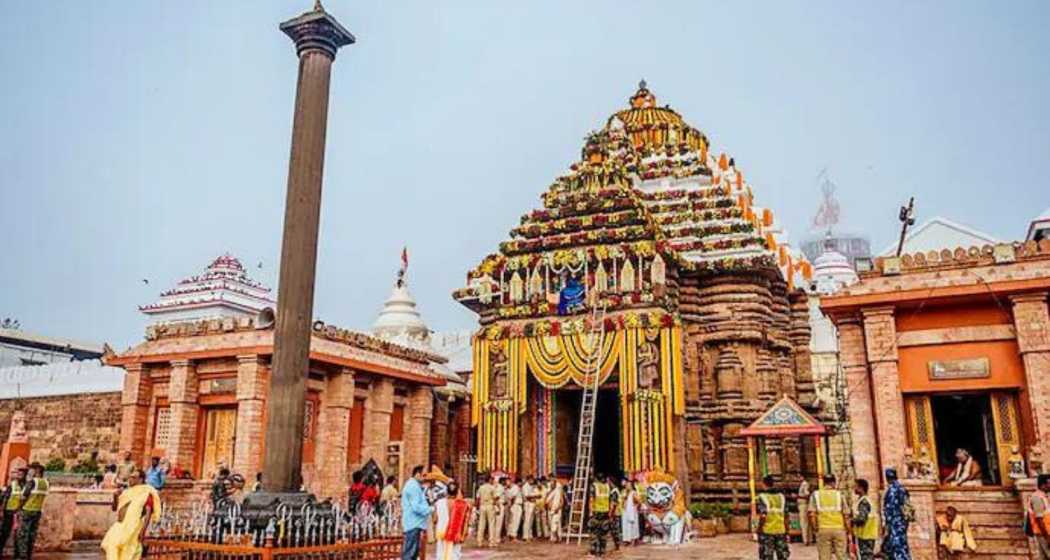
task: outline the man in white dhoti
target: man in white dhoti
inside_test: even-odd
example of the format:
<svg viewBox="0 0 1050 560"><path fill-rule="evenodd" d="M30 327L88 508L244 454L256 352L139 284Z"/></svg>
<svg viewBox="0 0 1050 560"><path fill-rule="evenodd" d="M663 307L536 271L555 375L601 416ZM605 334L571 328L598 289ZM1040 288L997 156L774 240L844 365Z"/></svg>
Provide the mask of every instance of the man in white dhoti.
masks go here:
<svg viewBox="0 0 1050 560"><path fill-rule="evenodd" d="M550 488L545 498L549 523L550 541L555 542L561 538L561 526L565 495L564 494L564 487L561 481L555 477L552 481Z"/></svg>
<svg viewBox="0 0 1050 560"><path fill-rule="evenodd" d="M537 503L540 497L540 489L532 475L527 477L525 482L521 489L522 497L524 501L524 518L522 530L522 539L527 542L532 540L535 521L535 515Z"/></svg>
<svg viewBox="0 0 1050 560"><path fill-rule="evenodd" d="M636 544L640 537L640 520L638 507L639 503L639 498L634 480L626 480L622 490L623 496L622 500L623 504L621 516L621 539L626 545Z"/></svg>
<svg viewBox="0 0 1050 560"><path fill-rule="evenodd" d="M462 543L466 540L472 508L468 500L464 499L456 482L448 482L446 496L438 500L435 506L436 528L436 554L437 560L459 560L461 556Z"/></svg>
<svg viewBox="0 0 1050 560"><path fill-rule="evenodd" d="M519 537L519 530L521 526L524 502L521 485L515 480L508 485L505 496L508 504L508 515L506 531L509 541L516 541Z"/></svg>

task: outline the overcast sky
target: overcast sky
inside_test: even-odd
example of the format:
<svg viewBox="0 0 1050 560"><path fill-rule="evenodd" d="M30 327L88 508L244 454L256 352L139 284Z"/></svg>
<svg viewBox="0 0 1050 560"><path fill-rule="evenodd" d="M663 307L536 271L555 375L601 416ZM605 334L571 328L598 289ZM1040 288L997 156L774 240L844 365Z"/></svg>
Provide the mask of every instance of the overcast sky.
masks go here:
<svg viewBox="0 0 1050 560"><path fill-rule="evenodd" d="M584 135L625 104L643 76L661 104L668 103L711 139L714 151L730 153L753 184L758 204L774 208L796 240L803 235L820 199L816 175L824 167L839 187L844 223L882 247L896 235L898 204L915 194L919 221L939 214L1003 238L1021 238L1029 219L1050 204L1050 40L1050 2L762 3L325 0L326 8L357 36L358 43L340 52L333 71L315 315L330 323L365 329L390 291L403 243L411 252L410 285L432 329L472 327L474 316L448 297L474 265L498 243L578 155ZM257 277L275 288L297 61L291 44L276 25L312 6L312 1L20 2L1 0L0 38L0 214L2 221L0 316L19 318L27 331L110 343L119 349L140 340L145 321L136 308L227 250L240 257Z"/></svg>

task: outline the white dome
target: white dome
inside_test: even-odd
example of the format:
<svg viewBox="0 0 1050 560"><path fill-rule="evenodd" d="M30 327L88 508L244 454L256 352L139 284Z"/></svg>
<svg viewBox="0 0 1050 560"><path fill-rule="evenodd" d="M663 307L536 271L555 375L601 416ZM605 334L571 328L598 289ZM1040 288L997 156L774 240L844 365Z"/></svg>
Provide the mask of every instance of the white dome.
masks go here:
<svg viewBox="0 0 1050 560"><path fill-rule="evenodd" d="M854 285L859 279L857 273L850 265L847 257L841 253L830 249L826 249L813 263L813 282L817 293L824 294L831 294L846 286Z"/></svg>
<svg viewBox="0 0 1050 560"><path fill-rule="evenodd" d="M429 330L416 307L416 302L409 292L405 284L398 282L389 296L372 327L373 333L380 337L390 339L399 339L408 338L424 342L429 340Z"/></svg>

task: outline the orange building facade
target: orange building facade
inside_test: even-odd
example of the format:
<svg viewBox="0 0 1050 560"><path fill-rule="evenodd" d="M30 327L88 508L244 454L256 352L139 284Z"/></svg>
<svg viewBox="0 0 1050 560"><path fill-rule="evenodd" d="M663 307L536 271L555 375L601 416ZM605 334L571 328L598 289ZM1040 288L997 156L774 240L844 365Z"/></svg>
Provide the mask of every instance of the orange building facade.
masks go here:
<svg viewBox="0 0 1050 560"><path fill-rule="evenodd" d="M1043 471L1043 459L1050 450L1050 320L1047 313L1050 288L1050 240L923 253L878 259L875 271L863 274L858 284L822 300L821 308L838 327L840 357L846 379L855 471L859 477L881 482L883 469L893 467L904 477L920 517L912 532L912 550L917 558L935 558L933 539L934 516L953 505L971 520L980 551L999 557L1028 557L1028 544L1021 530L1022 494L1032 488L1031 476ZM949 482L957 466L955 454L959 448L967 450L981 469L980 482L958 487Z"/></svg>
<svg viewBox="0 0 1050 560"><path fill-rule="evenodd" d="M165 456L176 473L182 471L196 479L208 479L223 465L251 480L261 468L265 438L265 421L273 344L273 326L258 326L253 318L226 318L149 326L145 341L122 354L107 357L107 362L127 370L122 397L121 450L130 450L137 463L146 463L150 456ZM359 333L315 323L312 336L303 453L303 480L308 489L321 497L344 495L350 473L373 459L384 473L402 476L413 465L427 463L431 458L431 426L434 415L435 388L445 385L445 378L434 369L445 362L445 357Z"/></svg>

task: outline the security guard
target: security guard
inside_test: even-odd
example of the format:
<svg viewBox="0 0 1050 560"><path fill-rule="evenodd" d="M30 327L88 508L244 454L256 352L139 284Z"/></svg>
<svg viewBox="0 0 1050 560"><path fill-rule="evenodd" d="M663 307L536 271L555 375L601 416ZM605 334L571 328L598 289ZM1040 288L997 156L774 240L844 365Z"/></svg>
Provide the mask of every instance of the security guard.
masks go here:
<svg viewBox="0 0 1050 560"><path fill-rule="evenodd" d="M606 482L604 474L598 473L595 477L595 481L591 487L589 528L592 535L591 554L595 556L603 556L606 548L606 537L610 530L610 519L612 490L610 485Z"/></svg>
<svg viewBox="0 0 1050 560"><path fill-rule="evenodd" d="M852 523L854 536L857 544L858 560L875 560L875 545L879 535L879 515L877 510L870 501L868 496L869 484L866 479L856 479L854 485L854 492L857 497Z"/></svg>
<svg viewBox="0 0 1050 560"><path fill-rule="evenodd" d="M759 560L788 560L790 553L787 537L786 524L786 499L783 493L774 490L774 478L767 474L762 481L763 491L757 496Z"/></svg>
<svg viewBox="0 0 1050 560"><path fill-rule="evenodd" d="M30 467L30 479L23 493L26 497L20 508L21 514L20 525L15 538L14 558L27 560L31 557L42 513L43 505L49 490L49 484L44 475L44 467L38 463L33 463Z"/></svg>
<svg viewBox="0 0 1050 560"><path fill-rule="evenodd" d="M809 512L811 522L816 527L817 535L818 556L819 560L831 560L832 556L840 560L846 560L848 555L847 549L846 512L848 505L843 495L836 487L836 477L827 473L824 477L824 488L818 490L812 494Z"/></svg>

